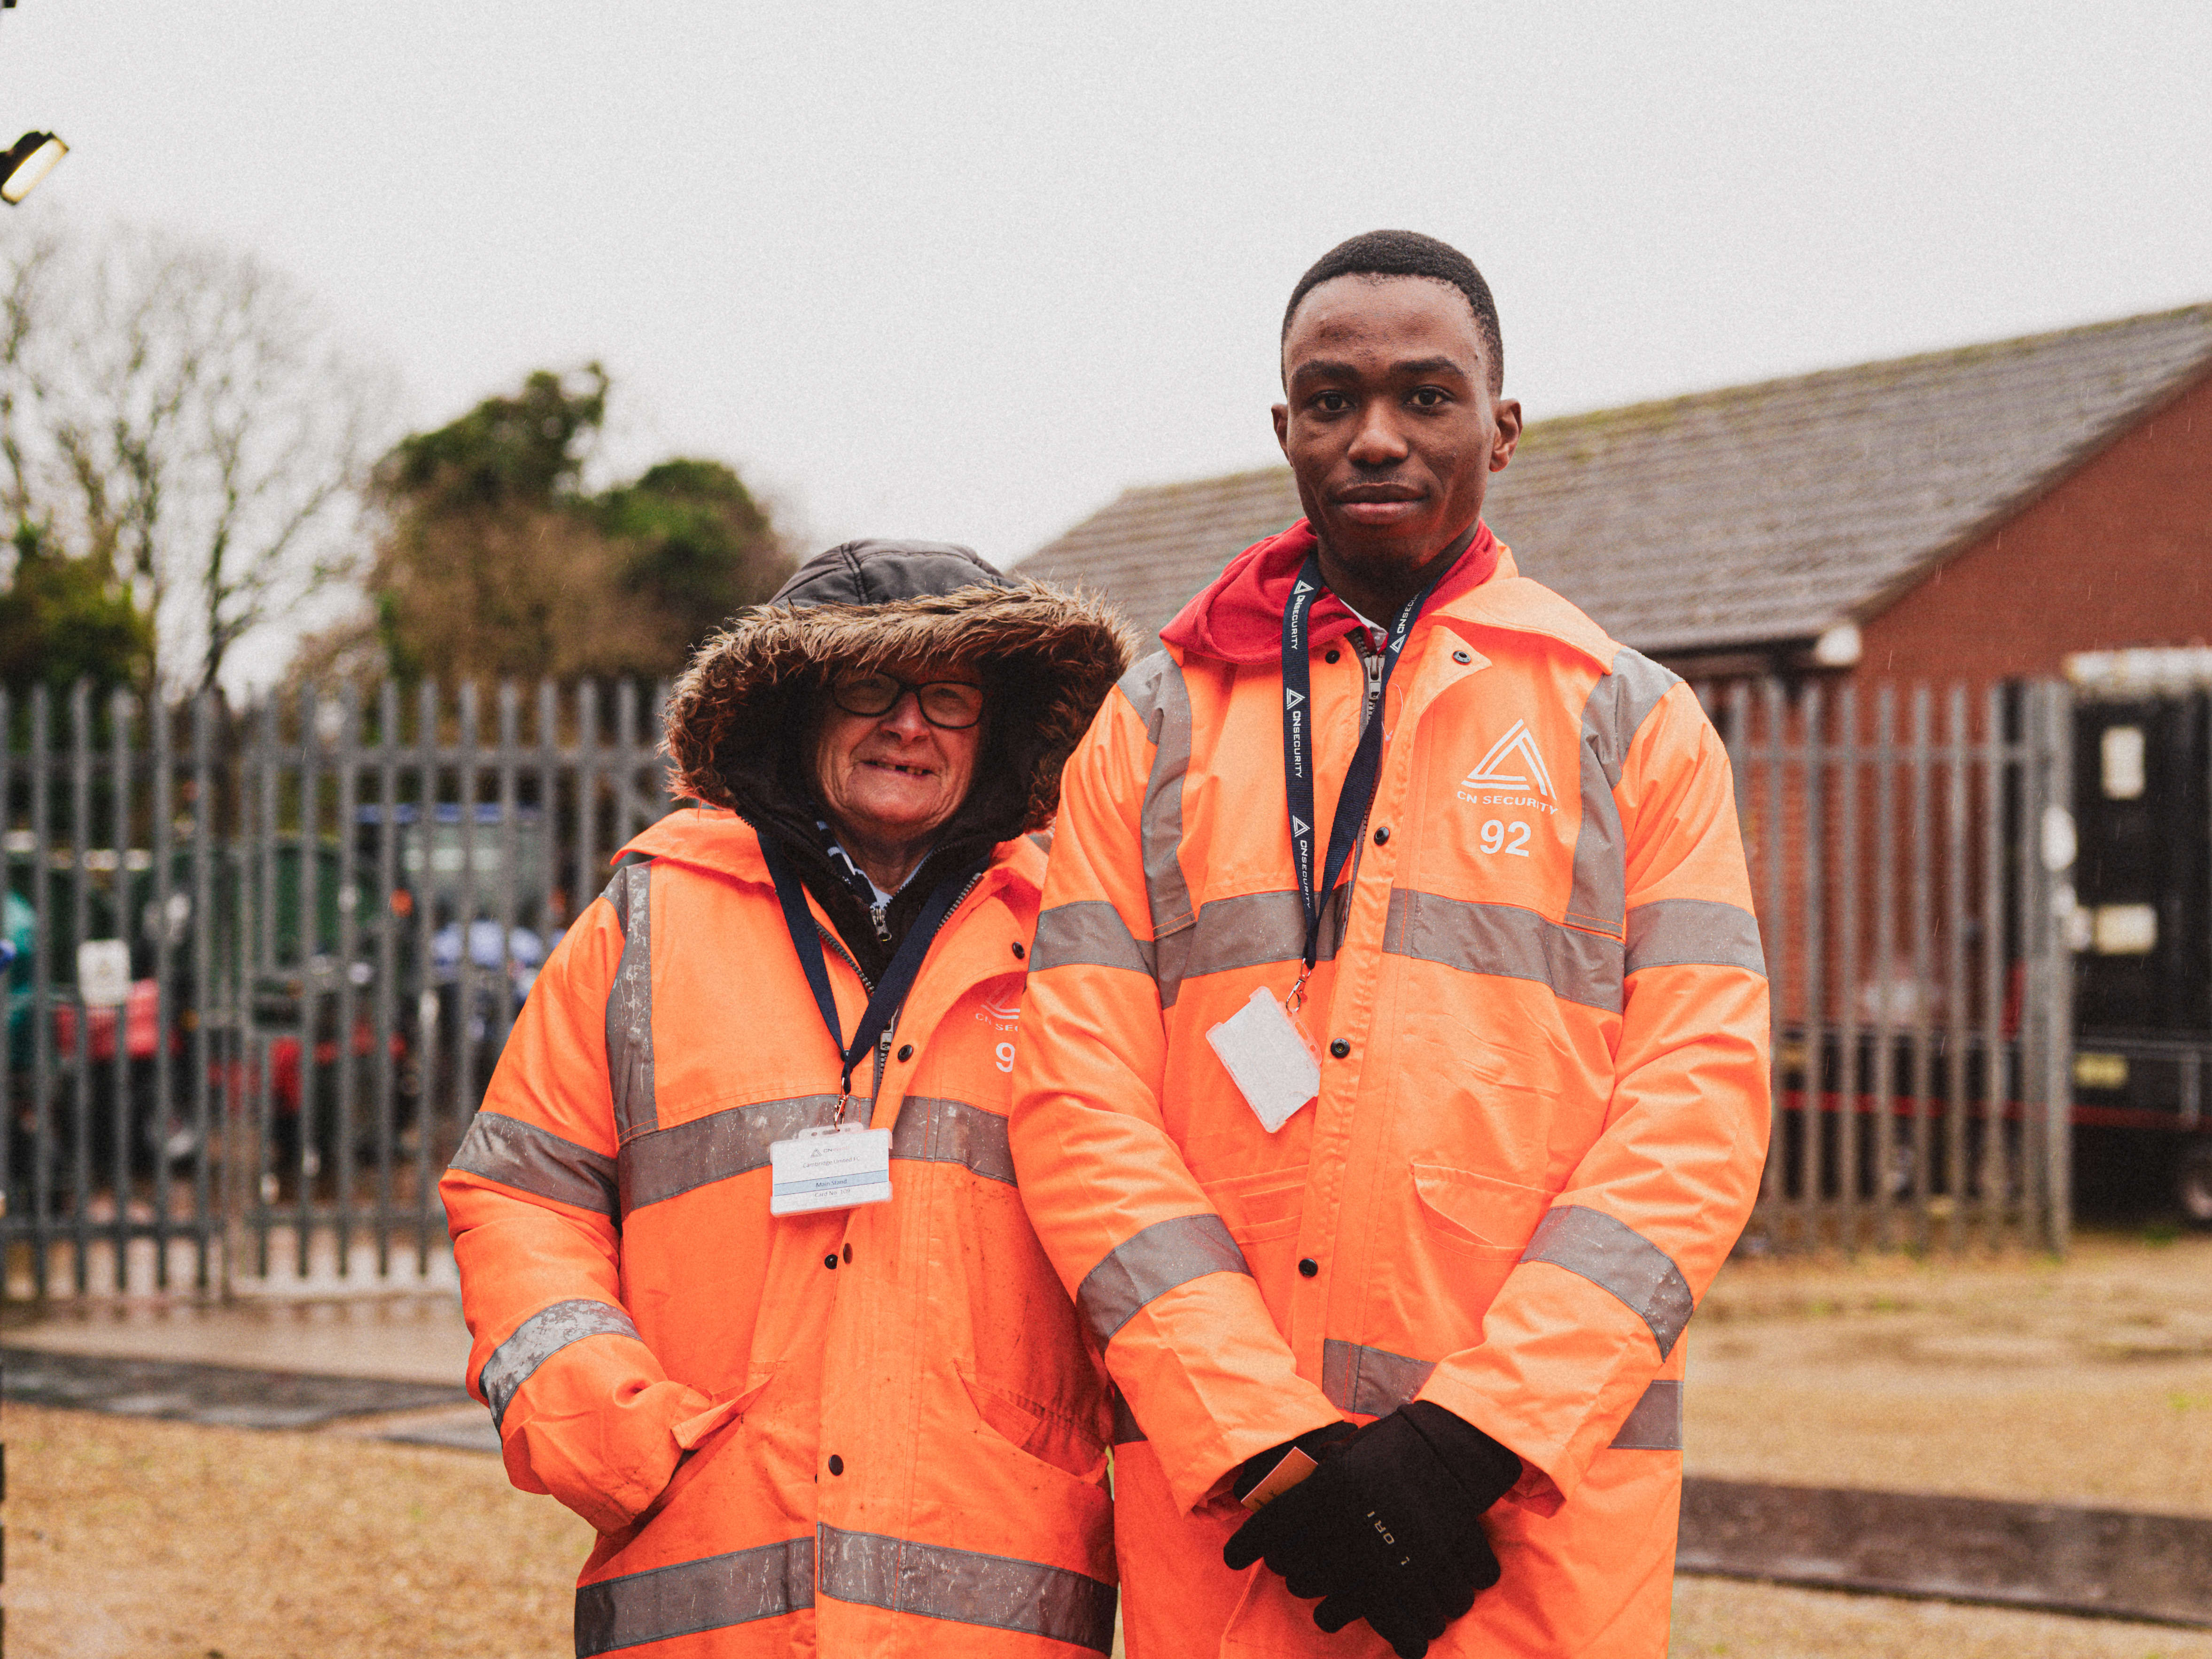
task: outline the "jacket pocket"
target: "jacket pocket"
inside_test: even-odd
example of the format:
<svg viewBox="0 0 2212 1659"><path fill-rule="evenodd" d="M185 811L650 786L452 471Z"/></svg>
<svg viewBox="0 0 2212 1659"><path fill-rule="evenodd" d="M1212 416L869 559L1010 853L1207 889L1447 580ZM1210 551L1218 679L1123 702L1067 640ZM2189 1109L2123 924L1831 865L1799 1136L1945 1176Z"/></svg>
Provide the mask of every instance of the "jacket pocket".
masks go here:
<svg viewBox="0 0 2212 1659"><path fill-rule="evenodd" d="M1469 1171L1441 1165L1416 1163L1411 1165L1416 1192L1432 1237L1473 1255L1518 1255L1553 1200L1552 1193Z"/></svg>
<svg viewBox="0 0 2212 1659"><path fill-rule="evenodd" d="M1107 1449L1098 1437L1097 1425L1086 1425L1049 1406L981 1382L963 1370L958 1373L980 1419L988 1428L1018 1449L1079 1480L1095 1482L1101 1475Z"/></svg>
<svg viewBox="0 0 2212 1659"><path fill-rule="evenodd" d="M1302 1221L1307 1170L1304 1166L1291 1170L1275 1170L1200 1183L1207 1199L1239 1244L1257 1244L1295 1237Z"/></svg>

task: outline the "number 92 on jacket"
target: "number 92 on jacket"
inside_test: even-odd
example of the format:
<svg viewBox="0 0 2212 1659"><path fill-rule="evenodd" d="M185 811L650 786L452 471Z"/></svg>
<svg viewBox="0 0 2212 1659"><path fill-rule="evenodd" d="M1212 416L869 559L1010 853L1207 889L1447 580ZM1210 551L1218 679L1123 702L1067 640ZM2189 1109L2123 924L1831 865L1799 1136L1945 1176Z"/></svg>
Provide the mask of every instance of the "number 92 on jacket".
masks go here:
<svg viewBox="0 0 2212 1659"><path fill-rule="evenodd" d="M769 1149L771 1166L770 1214L776 1217L847 1208L889 1201L892 1196L890 1170L890 1130L849 1126L820 1126L801 1131L796 1137L771 1142Z"/></svg>

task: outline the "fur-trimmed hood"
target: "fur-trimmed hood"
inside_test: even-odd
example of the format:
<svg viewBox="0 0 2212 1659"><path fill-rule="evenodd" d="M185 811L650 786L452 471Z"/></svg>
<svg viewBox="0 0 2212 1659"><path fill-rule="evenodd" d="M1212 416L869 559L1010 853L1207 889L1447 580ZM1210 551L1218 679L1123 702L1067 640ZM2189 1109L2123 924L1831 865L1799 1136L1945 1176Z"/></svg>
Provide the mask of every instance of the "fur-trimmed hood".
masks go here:
<svg viewBox="0 0 2212 1659"><path fill-rule="evenodd" d="M985 746L968 799L947 826L940 843L994 844L1049 823L1057 807L1060 768L1132 655L1133 630L1102 600L1006 577L963 547L922 542L875 540L848 544L809 561L769 604L745 613L701 648L675 687L665 722L666 746L677 766L677 792L738 812L761 830L811 829L804 743L811 700L830 665L871 665L902 658L939 659L977 667L991 690Z"/></svg>

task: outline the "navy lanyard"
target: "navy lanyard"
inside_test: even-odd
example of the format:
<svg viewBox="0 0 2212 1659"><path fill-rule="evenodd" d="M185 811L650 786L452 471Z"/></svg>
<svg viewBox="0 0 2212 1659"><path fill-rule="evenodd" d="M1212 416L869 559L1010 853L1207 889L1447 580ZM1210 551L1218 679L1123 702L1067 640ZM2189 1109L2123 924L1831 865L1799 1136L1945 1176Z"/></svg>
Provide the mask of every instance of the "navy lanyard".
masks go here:
<svg viewBox="0 0 2212 1659"><path fill-rule="evenodd" d="M837 1115L841 1121L850 1094L852 1073L887 1030L911 988L934 935L982 866L951 872L939 882L905 936L871 997L850 1045L844 1042L819 934L799 880L793 874L772 835L762 834L759 842L775 887L792 940L827 1030L841 1052L842 1073Z"/></svg>
<svg viewBox="0 0 2212 1659"><path fill-rule="evenodd" d="M1291 1006L1295 1012L1307 975L1316 965L1323 906L1320 895L1333 893L1360 832L1378 785L1388 684L1415 621L1445 573L1442 570L1399 611L1389 634L1373 714L1367 720L1340 792L1322 881L1316 888L1314 868L1316 805L1313 775L1308 616L1316 595L1325 590L1316 554L1309 553L1284 614L1282 643L1285 771L1291 845L1305 926L1302 971Z"/></svg>

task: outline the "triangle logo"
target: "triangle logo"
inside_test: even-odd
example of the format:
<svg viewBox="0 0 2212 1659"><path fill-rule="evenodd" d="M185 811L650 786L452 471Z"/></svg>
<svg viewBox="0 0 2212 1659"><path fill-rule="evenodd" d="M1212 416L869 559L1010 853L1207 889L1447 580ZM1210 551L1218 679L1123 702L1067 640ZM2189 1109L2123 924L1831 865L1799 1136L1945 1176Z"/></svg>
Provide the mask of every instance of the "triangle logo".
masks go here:
<svg viewBox="0 0 2212 1659"><path fill-rule="evenodd" d="M1294 835L1303 837L1310 833L1310 825L1293 813L1291 817Z"/></svg>
<svg viewBox="0 0 2212 1659"><path fill-rule="evenodd" d="M1547 768L1525 720L1518 720L1487 750L1463 781L1463 787L1509 787L1531 790L1546 799L1558 799Z"/></svg>
<svg viewBox="0 0 2212 1659"><path fill-rule="evenodd" d="M1285 687L1285 709L1294 709L1306 699L1304 695L1291 689Z"/></svg>

